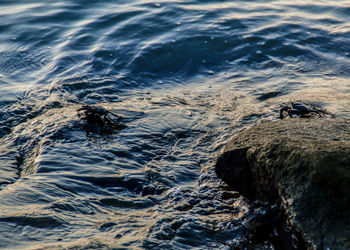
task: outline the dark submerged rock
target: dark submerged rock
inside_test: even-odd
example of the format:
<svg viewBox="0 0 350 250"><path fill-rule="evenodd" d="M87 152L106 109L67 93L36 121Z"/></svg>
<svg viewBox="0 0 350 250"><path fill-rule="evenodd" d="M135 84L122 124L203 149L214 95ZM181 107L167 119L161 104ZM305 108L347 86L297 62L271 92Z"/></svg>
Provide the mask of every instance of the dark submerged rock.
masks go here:
<svg viewBox="0 0 350 250"><path fill-rule="evenodd" d="M218 158L215 171L218 177L245 196L249 198L278 204L295 231L296 235L305 240L305 247L321 249L350 249L350 121L322 119L290 119L281 121L265 122L248 129L236 136L228 143L223 154Z"/></svg>

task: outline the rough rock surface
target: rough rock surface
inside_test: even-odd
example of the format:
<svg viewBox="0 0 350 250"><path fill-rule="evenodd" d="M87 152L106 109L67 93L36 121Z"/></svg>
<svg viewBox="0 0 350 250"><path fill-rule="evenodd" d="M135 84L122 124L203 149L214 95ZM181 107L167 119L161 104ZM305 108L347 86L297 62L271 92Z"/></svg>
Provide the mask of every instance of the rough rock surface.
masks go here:
<svg viewBox="0 0 350 250"><path fill-rule="evenodd" d="M276 202L280 205L292 225L313 248L322 249L350 249L350 121L331 119L306 119L296 118L262 123L246 130L234 137L227 145L223 153L219 158L216 165L216 175L247 198Z"/></svg>

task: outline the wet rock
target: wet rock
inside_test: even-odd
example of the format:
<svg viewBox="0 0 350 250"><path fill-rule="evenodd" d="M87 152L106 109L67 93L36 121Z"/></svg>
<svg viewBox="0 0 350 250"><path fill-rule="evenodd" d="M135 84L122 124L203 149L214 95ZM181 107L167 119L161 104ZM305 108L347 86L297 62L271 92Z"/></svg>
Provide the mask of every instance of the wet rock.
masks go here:
<svg viewBox="0 0 350 250"><path fill-rule="evenodd" d="M274 204L263 203L256 201L251 205L248 213L242 223L249 243L243 246L249 249L284 249L282 250L291 249L306 249L307 245L303 239L300 239L294 231L290 223L287 222L286 217L278 206Z"/></svg>
<svg viewBox="0 0 350 250"><path fill-rule="evenodd" d="M306 247L321 249L350 249L350 125L350 121L330 119L291 119L262 123L246 130L233 138L227 145L223 153L217 161L215 169L217 176L243 195L249 198L278 203L297 235L305 240Z"/></svg>

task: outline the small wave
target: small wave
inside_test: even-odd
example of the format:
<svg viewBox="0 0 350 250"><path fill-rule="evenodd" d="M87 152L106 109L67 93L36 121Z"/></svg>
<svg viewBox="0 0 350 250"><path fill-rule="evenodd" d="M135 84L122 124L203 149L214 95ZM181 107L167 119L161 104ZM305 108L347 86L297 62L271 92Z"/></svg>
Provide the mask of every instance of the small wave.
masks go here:
<svg viewBox="0 0 350 250"><path fill-rule="evenodd" d="M7 222L14 223L21 226L28 226L42 228L50 228L62 226L62 225L67 223L68 222L63 219L58 217L59 216L45 215L26 215L10 216L6 215L8 216L1 216L0 219L0 223L3 222Z"/></svg>

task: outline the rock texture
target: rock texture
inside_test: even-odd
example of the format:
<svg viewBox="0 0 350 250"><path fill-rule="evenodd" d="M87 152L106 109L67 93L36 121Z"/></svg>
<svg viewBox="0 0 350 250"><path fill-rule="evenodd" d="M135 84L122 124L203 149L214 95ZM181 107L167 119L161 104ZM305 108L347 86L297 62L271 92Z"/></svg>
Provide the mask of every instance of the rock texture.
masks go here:
<svg viewBox="0 0 350 250"><path fill-rule="evenodd" d="M278 203L295 229L313 248L322 249L350 249L350 121L331 119L306 119L297 118L263 123L246 130L233 138L226 147L223 154L219 157L216 166L216 175L247 198L256 199Z"/></svg>

